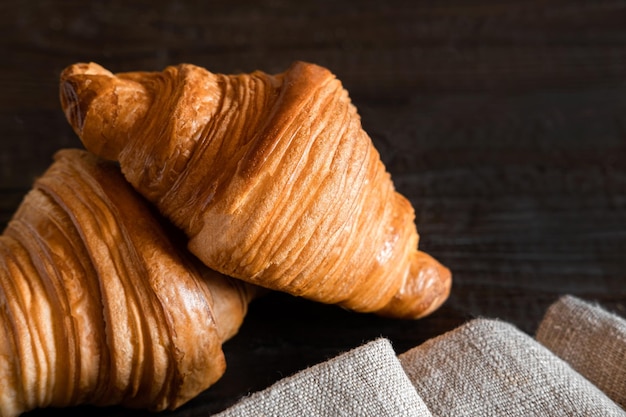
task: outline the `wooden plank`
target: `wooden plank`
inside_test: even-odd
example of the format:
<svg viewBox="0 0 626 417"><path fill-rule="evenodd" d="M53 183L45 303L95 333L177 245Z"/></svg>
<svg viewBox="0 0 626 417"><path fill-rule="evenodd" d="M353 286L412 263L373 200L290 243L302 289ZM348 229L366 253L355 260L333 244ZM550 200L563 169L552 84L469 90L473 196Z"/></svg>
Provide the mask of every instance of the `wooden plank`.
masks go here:
<svg viewBox="0 0 626 417"><path fill-rule="evenodd" d="M65 121L58 102L58 74L67 64L92 59L113 70L159 70L167 65L190 61L216 72L282 71L296 58L328 66L343 81L361 114L363 126L371 136L398 188L415 206L421 248L441 259L454 273L454 289L448 302L431 316L417 322L397 321L353 313L275 293L254 303L239 335L224 346L230 369L219 383L172 416L205 415L221 410L248 393L377 336L389 337L399 353L477 316L502 318L532 335L547 306L566 292L597 302L626 316L626 87L626 0L518 1L472 0L412 1L273 1L213 2L124 1L94 2L63 0L53 2L7 2L0 6L0 92L0 224L4 226L35 178L46 169L57 149L82 146ZM152 414L117 408L74 407L63 411L66 415L147 416ZM50 416L51 410L29 412L29 416Z"/></svg>

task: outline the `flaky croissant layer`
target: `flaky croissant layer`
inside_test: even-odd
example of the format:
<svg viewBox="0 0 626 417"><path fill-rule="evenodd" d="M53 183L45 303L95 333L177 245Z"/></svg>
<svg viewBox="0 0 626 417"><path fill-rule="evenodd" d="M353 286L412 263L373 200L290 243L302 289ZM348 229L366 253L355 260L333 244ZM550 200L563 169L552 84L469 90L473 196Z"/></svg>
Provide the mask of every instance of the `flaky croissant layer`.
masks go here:
<svg viewBox="0 0 626 417"><path fill-rule="evenodd" d="M240 75L215 74L189 63L170 67L161 72L134 72L114 74L96 64L74 64L61 74L61 101L67 118L87 148L103 157L118 160L128 181L189 236L189 247L206 265L223 273L265 287L327 303L335 303L356 311L373 312L394 317L422 317L440 306L450 292L451 272L430 256L417 250L418 240L413 208L407 199L395 191L393 183L340 82L326 68L298 61L282 74L270 75L259 71Z"/></svg>
<svg viewBox="0 0 626 417"><path fill-rule="evenodd" d="M55 162L34 184L0 238L0 324L0 415L10 417L38 407L75 405L85 403L100 405L119 404L156 410L178 407L215 382L224 372L226 362L220 346L239 329L254 289L208 269L175 243L178 237L161 222L127 183L116 167L80 150L64 150L56 154Z"/></svg>

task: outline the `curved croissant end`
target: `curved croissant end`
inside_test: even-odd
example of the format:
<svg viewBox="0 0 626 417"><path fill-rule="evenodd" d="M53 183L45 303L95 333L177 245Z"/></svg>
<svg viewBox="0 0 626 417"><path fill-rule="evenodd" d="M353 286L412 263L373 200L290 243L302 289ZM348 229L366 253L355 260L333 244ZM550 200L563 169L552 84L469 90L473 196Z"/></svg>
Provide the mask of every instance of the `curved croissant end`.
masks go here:
<svg viewBox="0 0 626 417"><path fill-rule="evenodd" d="M298 61L282 74L271 75L258 71L249 74L223 75L189 64L168 67L163 72L136 72L116 74L84 64L71 65L61 76L61 100L67 116L87 148L100 155L117 159L130 183L188 236L190 250L211 268L258 285L326 303L334 303L356 311L375 312L394 317L420 317L435 310L449 296L451 271L417 251L418 239L412 204L396 190L346 91L330 70Z"/></svg>
<svg viewBox="0 0 626 417"><path fill-rule="evenodd" d="M117 77L96 63L87 63L74 65L65 69L61 76L64 81L60 84L62 104L66 117L79 137L89 138L86 146L91 149L102 158L116 160L127 139L127 131L141 120L147 112L150 103L147 90L139 83L121 76ZM125 108L125 112L109 111L116 108Z"/></svg>

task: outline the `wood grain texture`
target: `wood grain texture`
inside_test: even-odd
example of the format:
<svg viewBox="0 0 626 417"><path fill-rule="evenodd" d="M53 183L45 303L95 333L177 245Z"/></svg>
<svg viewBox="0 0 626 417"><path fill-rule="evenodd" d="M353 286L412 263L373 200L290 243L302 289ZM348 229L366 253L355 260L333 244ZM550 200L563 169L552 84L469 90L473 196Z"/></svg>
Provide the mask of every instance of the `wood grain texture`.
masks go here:
<svg viewBox="0 0 626 417"><path fill-rule="evenodd" d="M275 294L254 302L240 334L224 346L230 368L218 384L172 415L179 416L205 415L223 409L247 393L264 388L276 380L378 336L389 337L398 354L475 316L497 317L509 321L532 335L547 306L565 292L601 303L611 310L626 315L626 30L626 1L486 1L298 1L275 0L231 2L131 1L90 2L60 1L4 2L0 7L0 172L0 225L6 223L35 177L44 171L56 149L81 146L65 120L56 97L60 69L77 61L93 60L115 71L158 70L171 63L190 62L217 72L282 71L296 58L327 66L343 81L398 188L414 203L422 248L451 268L455 282L450 300L432 316L416 322L386 320ZM120 416L144 414L118 408L79 407L64 411L69 415ZM30 412L30 416L51 416L52 410Z"/></svg>

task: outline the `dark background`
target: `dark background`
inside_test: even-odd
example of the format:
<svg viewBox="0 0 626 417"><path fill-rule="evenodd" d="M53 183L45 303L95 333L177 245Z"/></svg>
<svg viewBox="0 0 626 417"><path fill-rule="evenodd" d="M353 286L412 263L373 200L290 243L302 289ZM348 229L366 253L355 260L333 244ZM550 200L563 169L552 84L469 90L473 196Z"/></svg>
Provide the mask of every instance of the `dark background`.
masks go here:
<svg viewBox="0 0 626 417"><path fill-rule="evenodd" d="M532 336L547 306L563 294L573 294L626 316L626 6L626 1L608 0L527 1L487 0L404 1L276 0L229 2L189 1L1 1L0 8L0 224L3 228L35 178L49 166L53 153L61 148L82 146L65 120L58 101L58 75L64 67L78 61L95 61L113 71L160 70L172 63L191 62L215 72L284 71L293 60L306 60L328 67L344 82L398 189L414 203L421 247L451 268L455 282L448 302L430 317L417 321L397 321L353 313L275 293L254 302L239 334L224 346L230 368L219 383L171 415L202 416L224 409L245 394L262 389L281 378L380 336L389 338L398 354L477 316L508 320ZM116 407L100 409L81 407L65 410L69 414L103 416L144 415ZM33 416L53 415L51 410L31 412Z"/></svg>

